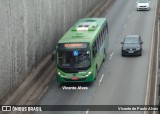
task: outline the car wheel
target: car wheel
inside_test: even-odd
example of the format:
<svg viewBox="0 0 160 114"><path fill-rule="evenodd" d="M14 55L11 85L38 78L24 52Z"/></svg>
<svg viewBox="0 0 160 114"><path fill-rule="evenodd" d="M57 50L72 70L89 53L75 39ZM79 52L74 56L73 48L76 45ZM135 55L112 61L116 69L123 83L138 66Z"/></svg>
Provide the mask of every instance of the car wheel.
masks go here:
<svg viewBox="0 0 160 114"><path fill-rule="evenodd" d="M139 55L140 57L142 54L142 50Z"/></svg>
<svg viewBox="0 0 160 114"><path fill-rule="evenodd" d="M121 55L124 57L125 55L122 53Z"/></svg>

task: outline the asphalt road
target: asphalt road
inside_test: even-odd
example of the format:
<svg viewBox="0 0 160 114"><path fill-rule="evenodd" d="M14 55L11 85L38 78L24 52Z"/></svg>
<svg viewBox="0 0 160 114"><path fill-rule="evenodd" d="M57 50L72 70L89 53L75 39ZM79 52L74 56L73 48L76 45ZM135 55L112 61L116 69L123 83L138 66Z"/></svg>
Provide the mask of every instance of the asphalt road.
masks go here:
<svg viewBox="0 0 160 114"><path fill-rule="evenodd" d="M146 90L148 74L149 63L151 42L152 38L154 22L156 6L157 0L152 0L150 4L151 8L150 11L136 11L136 0L117 0L113 6L108 13L103 16L108 19L109 27L110 44L106 61L103 64L98 74L96 81L90 84L76 84L58 85L54 78L46 91L42 97L39 103L41 105L145 105ZM123 40L124 36L130 34L139 34L144 42L142 56L140 57L121 57L121 46L120 42ZM104 111L102 112L94 111L96 112L90 111L57 111L53 112L39 112L35 114L143 114L143 111L135 111L137 112L129 111L122 111L116 112L112 111L108 112ZM88 87L88 90L63 90L62 86L66 86L70 87L75 86L79 86ZM34 114L35 112L30 113Z"/></svg>

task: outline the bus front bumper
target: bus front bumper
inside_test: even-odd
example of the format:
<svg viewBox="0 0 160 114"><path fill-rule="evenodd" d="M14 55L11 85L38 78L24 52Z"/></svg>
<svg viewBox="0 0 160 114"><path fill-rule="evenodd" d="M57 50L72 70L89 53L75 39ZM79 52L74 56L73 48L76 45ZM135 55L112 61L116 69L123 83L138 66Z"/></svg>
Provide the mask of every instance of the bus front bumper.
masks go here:
<svg viewBox="0 0 160 114"><path fill-rule="evenodd" d="M82 76L80 77L64 77L57 75L59 74L56 75L57 79L57 82L62 83L69 83L82 82L92 82L96 79L95 78L93 75L93 73L91 74L90 75L86 77Z"/></svg>

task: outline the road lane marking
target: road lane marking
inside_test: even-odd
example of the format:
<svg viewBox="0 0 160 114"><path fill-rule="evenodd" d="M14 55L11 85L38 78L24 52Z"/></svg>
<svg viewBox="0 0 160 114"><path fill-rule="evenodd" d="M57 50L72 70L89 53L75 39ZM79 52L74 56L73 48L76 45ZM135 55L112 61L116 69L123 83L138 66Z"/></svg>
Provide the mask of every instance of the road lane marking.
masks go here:
<svg viewBox="0 0 160 114"><path fill-rule="evenodd" d="M114 53L112 52L110 56L112 57Z"/></svg>
<svg viewBox="0 0 160 114"><path fill-rule="evenodd" d="M146 92L145 101L145 105L149 105L149 99L150 101L149 97L150 99L150 95L151 81L151 68L153 57L152 55L153 51L153 45L154 41L153 43L154 35L155 27L156 13L157 9L157 5L156 3L156 7L154 19L154 24L152 30L152 36L151 45L150 54L149 63L148 74L147 85ZM148 111L144 111L144 114L148 114Z"/></svg>
<svg viewBox="0 0 160 114"><path fill-rule="evenodd" d="M86 112L86 114L90 113L89 112L89 107Z"/></svg>
<svg viewBox="0 0 160 114"><path fill-rule="evenodd" d="M103 73L99 82L99 86L100 84L101 83L104 76L104 75Z"/></svg>
<svg viewBox="0 0 160 114"><path fill-rule="evenodd" d="M110 55L109 60L111 60L113 56L114 53L112 52Z"/></svg>
<svg viewBox="0 0 160 114"><path fill-rule="evenodd" d="M130 18L131 14L130 15L129 13L128 18Z"/></svg>
<svg viewBox="0 0 160 114"><path fill-rule="evenodd" d="M40 100L43 95L47 90L49 87L48 85L38 98L38 102Z"/></svg>

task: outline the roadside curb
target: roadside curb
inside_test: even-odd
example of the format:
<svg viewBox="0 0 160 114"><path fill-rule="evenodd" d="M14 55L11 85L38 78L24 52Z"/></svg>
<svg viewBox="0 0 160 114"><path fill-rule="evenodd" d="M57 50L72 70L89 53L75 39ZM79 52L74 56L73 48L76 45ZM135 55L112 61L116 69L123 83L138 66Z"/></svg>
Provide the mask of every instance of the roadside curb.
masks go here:
<svg viewBox="0 0 160 114"><path fill-rule="evenodd" d="M152 38L150 52L151 53L149 59L149 64L150 66L148 68L148 76L146 89L145 104L146 105L152 104L157 105L157 98L154 97L157 97L157 88L158 90L157 86L158 88L157 81L157 76L158 70L157 72L158 68L157 70L158 66L157 61L158 57L157 59L158 52L157 54L158 51L155 49L157 49L157 45L159 45L158 43L159 39L157 42L158 36L157 38L158 34L157 36L158 27L157 26L158 22L157 18L158 20L158 0L157 3L155 14L154 17L155 17L154 19L154 23L152 31ZM144 111L144 114L150 114L151 112L149 111ZM155 114L155 111L153 111L154 114ZM154 66L155 64L155 68Z"/></svg>

